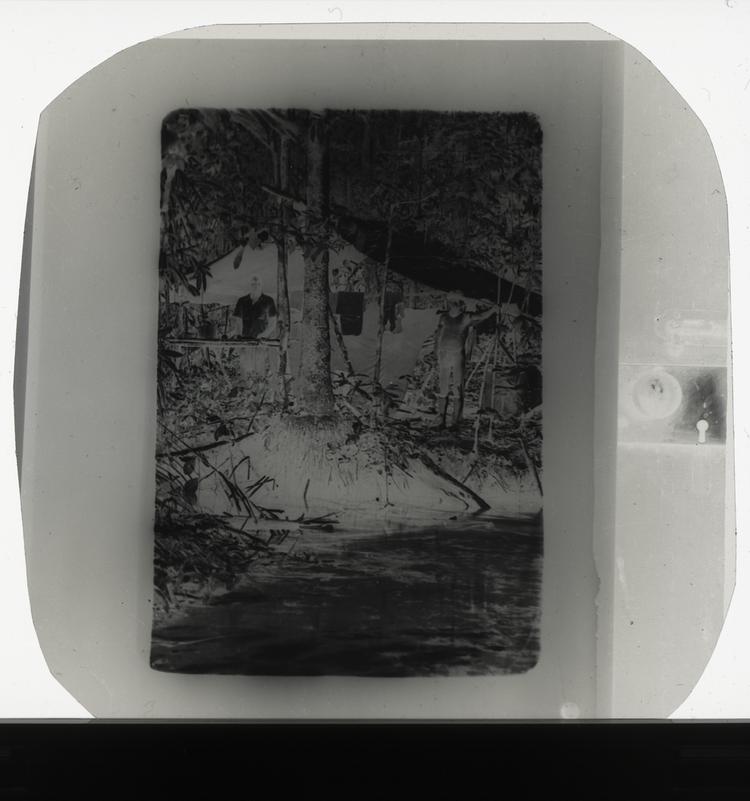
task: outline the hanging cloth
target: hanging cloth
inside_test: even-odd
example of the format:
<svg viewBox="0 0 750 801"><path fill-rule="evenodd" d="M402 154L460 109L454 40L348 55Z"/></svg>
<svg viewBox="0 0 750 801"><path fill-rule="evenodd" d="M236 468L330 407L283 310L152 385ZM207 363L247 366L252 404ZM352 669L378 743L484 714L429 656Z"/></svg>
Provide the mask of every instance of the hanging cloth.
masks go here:
<svg viewBox="0 0 750 801"><path fill-rule="evenodd" d="M340 316L341 326L341 333L345 336L358 336L362 333L364 306L364 293L358 292L341 291L337 293L335 313Z"/></svg>

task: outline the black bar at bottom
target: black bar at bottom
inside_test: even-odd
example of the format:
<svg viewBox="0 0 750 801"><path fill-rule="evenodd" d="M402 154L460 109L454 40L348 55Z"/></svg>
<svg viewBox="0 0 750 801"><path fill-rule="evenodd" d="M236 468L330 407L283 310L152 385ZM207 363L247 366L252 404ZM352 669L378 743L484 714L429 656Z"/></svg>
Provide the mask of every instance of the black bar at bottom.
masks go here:
<svg viewBox="0 0 750 801"><path fill-rule="evenodd" d="M88 722L12 722L0 724L0 800L11 799L167 799L315 799L359 801L370 799L527 799L564 798L608 800L750 798L750 723L634 722L403 723L159 722L92 721Z"/></svg>

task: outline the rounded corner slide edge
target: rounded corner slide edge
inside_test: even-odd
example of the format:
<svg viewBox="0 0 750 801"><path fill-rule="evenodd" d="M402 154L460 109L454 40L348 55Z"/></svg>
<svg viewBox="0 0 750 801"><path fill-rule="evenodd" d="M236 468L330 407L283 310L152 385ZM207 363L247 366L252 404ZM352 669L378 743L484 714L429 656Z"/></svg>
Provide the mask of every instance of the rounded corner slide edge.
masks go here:
<svg viewBox="0 0 750 801"><path fill-rule="evenodd" d="M271 40L296 39L319 40L371 40L375 39L390 40L511 41L551 41L618 42L617 37L590 23L426 23L375 22L363 23L339 23L259 24L220 24L190 28L172 32L158 38L166 40L200 39L205 40Z"/></svg>
<svg viewBox="0 0 750 801"><path fill-rule="evenodd" d="M29 353L35 349L31 301L34 276L32 272L33 238L38 232L34 224L34 208L38 201L37 182L40 140L44 141L44 126L41 120L31 165L20 274L13 377L13 394L17 479L20 495L22 519L21 535L23 539L22 560L25 578L22 584L32 600L34 583L33 570L29 570L29 553L30 541L26 534L34 525L29 493L23 493L34 482L24 479L24 472L28 475L28 465L23 455L34 447L34 415L26 413L34 392L33 385L34 359ZM31 603L29 620L36 636L31 646L34 663L26 667L32 677L42 672L43 682L37 681L36 690L43 700L32 715L38 717L49 717L48 710L42 704L53 701L56 712L74 719L86 719L91 713L81 702L75 690L55 668L59 661L55 645L40 617L38 605Z"/></svg>
<svg viewBox="0 0 750 801"><path fill-rule="evenodd" d="M19 295L16 332L13 380L13 395L16 456L19 486L22 472L26 397L30 299L30 279L36 158L36 153L32 163L28 194L19 285Z"/></svg>
<svg viewBox="0 0 750 801"><path fill-rule="evenodd" d="M612 611L609 717L668 717L688 695L709 661L725 619L726 599L734 582L732 543L726 532L733 529L729 352L729 270L727 209L721 174L712 143L701 121L656 67L630 46L626 46L623 67L621 241L616 489L610 607Z"/></svg>

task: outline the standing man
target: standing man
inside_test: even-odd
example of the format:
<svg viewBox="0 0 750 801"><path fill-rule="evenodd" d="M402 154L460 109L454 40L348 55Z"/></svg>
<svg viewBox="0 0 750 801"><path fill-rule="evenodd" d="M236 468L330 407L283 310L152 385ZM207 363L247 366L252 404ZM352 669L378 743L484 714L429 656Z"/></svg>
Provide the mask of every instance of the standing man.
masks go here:
<svg viewBox="0 0 750 801"><path fill-rule="evenodd" d="M235 307L234 316L240 318L242 322L241 338L246 339L258 339L268 337L275 327L277 312L275 304L272 298L262 292L262 283L260 277L254 273L250 278L248 294L239 298Z"/></svg>
<svg viewBox="0 0 750 801"><path fill-rule="evenodd" d="M470 328L492 316L499 309L495 303L484 311L471 313L466 311L462 294L453 292L447 296L447 309L440 316L435 338L435 352L439 375L438 409L440 417L439 427L445 428L449 393L453 385L454 401L451 429L457 429L463 413L464 399L464 387L466 364L466 344Z"/></svg>
<svg viewBox="0 0 750 801"><path fill-rule="evenodd" d="M272 298L262 292L262 281L256 273L250 277L248 294L238 299L233 315L241 320L241 339L261 340L270 338L275 331L277 315L276 306ZM278 350L259 340L240 349L240 370L245 377L264 378L267 382L262 385L255 383L261 393L271 402L275 396L275 378L278 371Z"/></svg>

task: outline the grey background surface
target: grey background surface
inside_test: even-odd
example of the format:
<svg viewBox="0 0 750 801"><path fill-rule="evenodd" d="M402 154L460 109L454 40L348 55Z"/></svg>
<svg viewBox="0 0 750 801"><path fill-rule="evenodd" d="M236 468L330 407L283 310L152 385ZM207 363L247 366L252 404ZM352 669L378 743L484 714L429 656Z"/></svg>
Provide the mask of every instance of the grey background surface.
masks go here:
<svg viewBox="0 0 750 801"><path fill-rule="evenodd" d="M626 105L621 77L627 69L622 46L597 42L250 42L197 40L150 42L117 55L73 85L43 114L38 141L31 265L27 393L22 494L32 608L40 641L53 674L96 716L357 717L557 717L564 704L575 704L580 715L606 714L616 691L626 700L629 693L612 662L620 610L613 567L621 536L614 510L614 458L608 414L616 389L616 303L619 292L619 209L628 207L616 166L623 139L601 135L616 130ZM159 130L163 115L184 105L412 108L529 111L539 114L544 133L544 199L545 560L541 660L535 669L520 677L375 680L335 678L297 679L165 675L149 670L157 285ZM598 585L592 554L595 530L602 581L598 655L595 601ZM595 362L597 282L602 309ZM600 183L603 201L602 271L600 276ZM628 659L640 645L630 642L617 657ZM645 559L641 544L627 558Z"/></svg>

